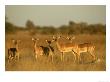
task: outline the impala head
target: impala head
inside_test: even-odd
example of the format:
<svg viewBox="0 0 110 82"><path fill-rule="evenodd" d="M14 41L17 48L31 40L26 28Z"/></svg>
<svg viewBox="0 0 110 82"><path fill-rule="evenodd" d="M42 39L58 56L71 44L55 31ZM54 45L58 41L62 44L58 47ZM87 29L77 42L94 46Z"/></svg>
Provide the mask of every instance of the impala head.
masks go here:
<svg viewBox="0 0 110 82"><path fill-rule="evenodd" d="M76 36L70 37L66 36L68 37L65 38L72 42L73 39L74 41L75 37Z"/></svg>
<svg viewBox="0 0 110 82"><path fill-rule="evenodd" d="M62 38L60 37L62 36L58 36L58 39Z"/></svg>
<svg viewBox="0 0 110 82"><path fill-rule="evenodd" d="M15 46L17 44L17 40L13 39L12 38L12 42Z"/></svg>
<svg viewBox="0 0 110 82"><path fill-rule="evenodd" d="M34 43L34 44L40 39L36 38L38 39L35 38L32 38L32 40Z"/></svg>
<svg viewBox="0 0 110 82"><path fill-rule="evenodd" d="M51 44L52 42L53 41L45 40L48 44Z"/></svg>
<svg viewBox="0 0 110 82"><path fill-rule="evenodd" d="M56 41L62 37L60 36L57 37L53 36L53 38L52 42L55 41Z"/></svg>
<svg viewBox="0 0 110 82"><path fill-rule="evenodd" d="M57 37L53 36L51 37L54 39Z"/></svg>
<svg viewBox="0 0 110 82"><path fill-rule="evenodd" d="M18 40L12 39L12 43L15 45L18 45L21 41L22 40Z"/></svg>
<svg viewBox="0 0 110 82"><path fill-rule="evenodd" d="M57 37L55 36L53 36L52 42L57 41Z"/></svg>
<svg viewBox="0 0 110 82"><path fill-rule="evenodd" d="M20 47L19 46L21 42L21 40L18 40L12 39L12 46L10 47L18 49L16 50L19 51L20 49Z"/></svg>
<svg viewBox="0 0 110 82"><path fill-rule="evenodd" d="M39 40L39 38L35 39L37 38L32 38L32 42L33 41Z"/></svg>

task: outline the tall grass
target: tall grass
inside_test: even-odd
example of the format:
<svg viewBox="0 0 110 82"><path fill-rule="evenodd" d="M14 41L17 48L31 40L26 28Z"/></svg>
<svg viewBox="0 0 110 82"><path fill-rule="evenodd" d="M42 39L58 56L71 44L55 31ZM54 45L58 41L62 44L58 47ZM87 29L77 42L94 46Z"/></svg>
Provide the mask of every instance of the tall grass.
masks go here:
<svg viewBox="0 0 110 82"><path fill-rule="evenodd" d="M14 34L6 34L6 38L5 43L6 43L5 50L5 70L8 71L105 71L106 69L106 41L105 35L99 34L89 35L85 34L81 35L76 35L76 39L72 42L77 43L92 42L96 47L95 52L96 56L101 60L100 62L92 63L87 63L89 62L93 59L92 58L88 53L85 53L81 54L82 62L84 63L80 64L74 63L74 56L71 52L63 54L65 55L64 61L62 62L61 63L60 56L61 54L55 44L56 43L52 43L52 47L53 46L55 50L54 61L52 64L50 56L49 58L44 56L39 57L38 60L35 60L33 48L33 42L31 40L32 37L40 38L39 45L47 46L47 43L44 41L47 39L51 40L52 39L52 35L40 35L42 34L30 35L28 32L24 31L19 31L18 33ZM21 40L20 47L20 60L18 61L13 62L9 63L7 61L7 48L9 48L11 44L11 40L12 38L16 39L20 39ZM62 40L65 41L67 40Z"/></svg>

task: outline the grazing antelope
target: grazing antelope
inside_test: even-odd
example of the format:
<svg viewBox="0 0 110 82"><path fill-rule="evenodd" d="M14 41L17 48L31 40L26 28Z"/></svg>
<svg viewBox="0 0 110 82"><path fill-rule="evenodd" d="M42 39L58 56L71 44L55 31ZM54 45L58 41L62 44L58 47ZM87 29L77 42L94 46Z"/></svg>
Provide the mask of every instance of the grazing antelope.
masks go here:
<svg viewBox="0 0 110 82"><path fill-rule="evenodd" d="M91 56L92 56L94 61L96 61L96 57L94 53L95 51L95 46L91 43L83 43L81 44L76 44L76 47L73 48L73 50L77 56L78 58L78 62L81 62L81 56L80 58L81 53L88 52L89 52ZM70 40L72 43L72 39L67 39ZM74 44L74 43L73 42L73 44Z"/></svg>
<svg viewBox="0 0 110 82"><path fill-rule="evenodd" d="M18 59L19 61L19 43L22 41L18 40L12 40L13 47L10 47L8 50L8 62L9 62L14 59Z"/></svg>
<svg viewBox="0 0 110 82"><path fill-rule="evenodd" d="M47 56L49 56L50 52L50 48L49 47L41 46L37 44L39 39L32 38L33 43L34 41L34 47L35 57L37 60L38 56L44 55Z"/></svg>
<svg viewBox="0 0 110 82"><path fill-rule="evenodd" d="M64 53L69 52L71 52L75 55L74 56L77 56L74 54L75 52L73 51L73 47L74 49L75 45L70 43L63 44L65 43L61 43L59 39L62 37L60 36L58 37L54 37L53 35L53 41L55 41L59 51L61 52L61 61L63 61L64 57ZM76 61L76 57L75 58Z"/></svg>

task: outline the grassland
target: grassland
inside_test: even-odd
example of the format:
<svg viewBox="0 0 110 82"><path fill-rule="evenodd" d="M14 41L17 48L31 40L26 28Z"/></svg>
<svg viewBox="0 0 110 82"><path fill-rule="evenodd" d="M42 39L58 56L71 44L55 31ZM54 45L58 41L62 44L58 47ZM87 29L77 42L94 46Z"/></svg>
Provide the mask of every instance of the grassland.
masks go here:
<svg viewBox="0 0 110 82"><path fill-rule="evenodd" d="M96 56L100 59L100 62L91 63L87 63L89 62L93 59L92 58L88 53L85 53L81 54L82 62L84 63L80 64L74 63L74 56L71 52L67 53L65 53L65 57L63 62L61 62L60 58L60 54L61 54L57 48L55 44L56 43L52 43L52 47L53 46L55 50L54 61L52 64L50 56L49 58L48 58L44 56L38 57L40 58L36 61L34 56L33 43L31 39L33 37L40 38L39 45L47 46L47 43L45 41L46 39L50 40L52 39L52 35L37 35L37 34L33 36L31 34L30 36L28 32L19 32L15 34L6 34L5 43L5 70L8 71L105 71L106 69L106 36L104 35L99 34L93 35L75 35L76 37L73 43L79 43L90 42L94 44L96 46L95 51ZM20 60L18 61L13 62L9 63L7 61L7 49L10 47L11 43L11 39L15 38L13 39L20 39L21 41L19 48L20 46ZM67 41L65 40L60 40L63 41ZM64 34L63 36L65 36Z"/></svg>

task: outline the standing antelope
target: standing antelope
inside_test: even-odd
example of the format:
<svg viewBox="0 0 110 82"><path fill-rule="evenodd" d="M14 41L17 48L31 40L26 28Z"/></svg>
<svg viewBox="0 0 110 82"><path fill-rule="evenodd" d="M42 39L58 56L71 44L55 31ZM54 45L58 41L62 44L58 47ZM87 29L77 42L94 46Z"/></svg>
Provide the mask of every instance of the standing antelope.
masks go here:
<svg viewBox="0 0 110 82"><path fill-rule="evenodd" d="M39 56L43 55L48 56L50 55L50 51L49 47L47 47L41 46L37 44L39 39L32 38L33 43L34 41L34 47L35 57L37 60L38 56ZM52 60L53 62L53 59Z"/></svg>
<svg viewBox="0 0 110 82"><path fill-rule="evenodd" d="M95 46L91 43L83 43L81 44L76 44L76 47L73 48L73 50L77 56L78 58L78 62L81 62L81 56L80 58L81 53L88 52L89 52L91 56L92 56L94 61L96 61L96 57L94 53L95 51ZM72 43L72 39L67 38L69 39L67 40L70 40ZM74 44L74 43L73 42L73 44Z"/></svg>
<svg viewBox="0 0 110 82"><path fill-rule="evenodd" d="M71 52L75 55L74 56L77 56L74 54L75 52L73 51L73 47L74 49L75 45L70 43L63 44L65 43L61 43L59 39L62 37L60 36L58 37L54 37L53 35L53 41L55 41L59 51L61 52L61 61L63 61L64 57L64 53L69 52ZM76 61L76 57L75 58Z"/></svg>
<svg viewBox="0 0 110 82"><path fill-rule="evenodd" d="M77 49L73 49L76 53L78 57L78 62L81 62L81 56L80 58L81 53L88 52L89 52L91 56L92 56L94 61L96 61L96 57L94 53L95 47L93 44L89 43L85 43L81 44L77 44L79 45L75 48Z"/></svg>
<svg viewBox="0 0 110 82"><path fill-rule="evenodd" d="M18 59L19 61L19 43L22 41L18 40L14 40L13 38L12 42L13 46L9 48L8 49L8 62L9 62L14 59Z"/></svg>
<svg viewBox="0 0 110 82"><path fill-rule="evenodd" d="M55 53L54 54L54 49L51 45L52 41L47 40L46 41L48 44L47 48L48 46L49 49L49 54L52 58L52 63L53 61L53 57Z"/></svg>
<svg viewBox="0 0 110 82"><path fill-rule="evenodd" d="M35 57L37 60L38 56L39 55L43 55L44 53L42 46L38 46L37 43L37 41L40 39L32 38L33 44L34 42L34 47Z"/></svg>

